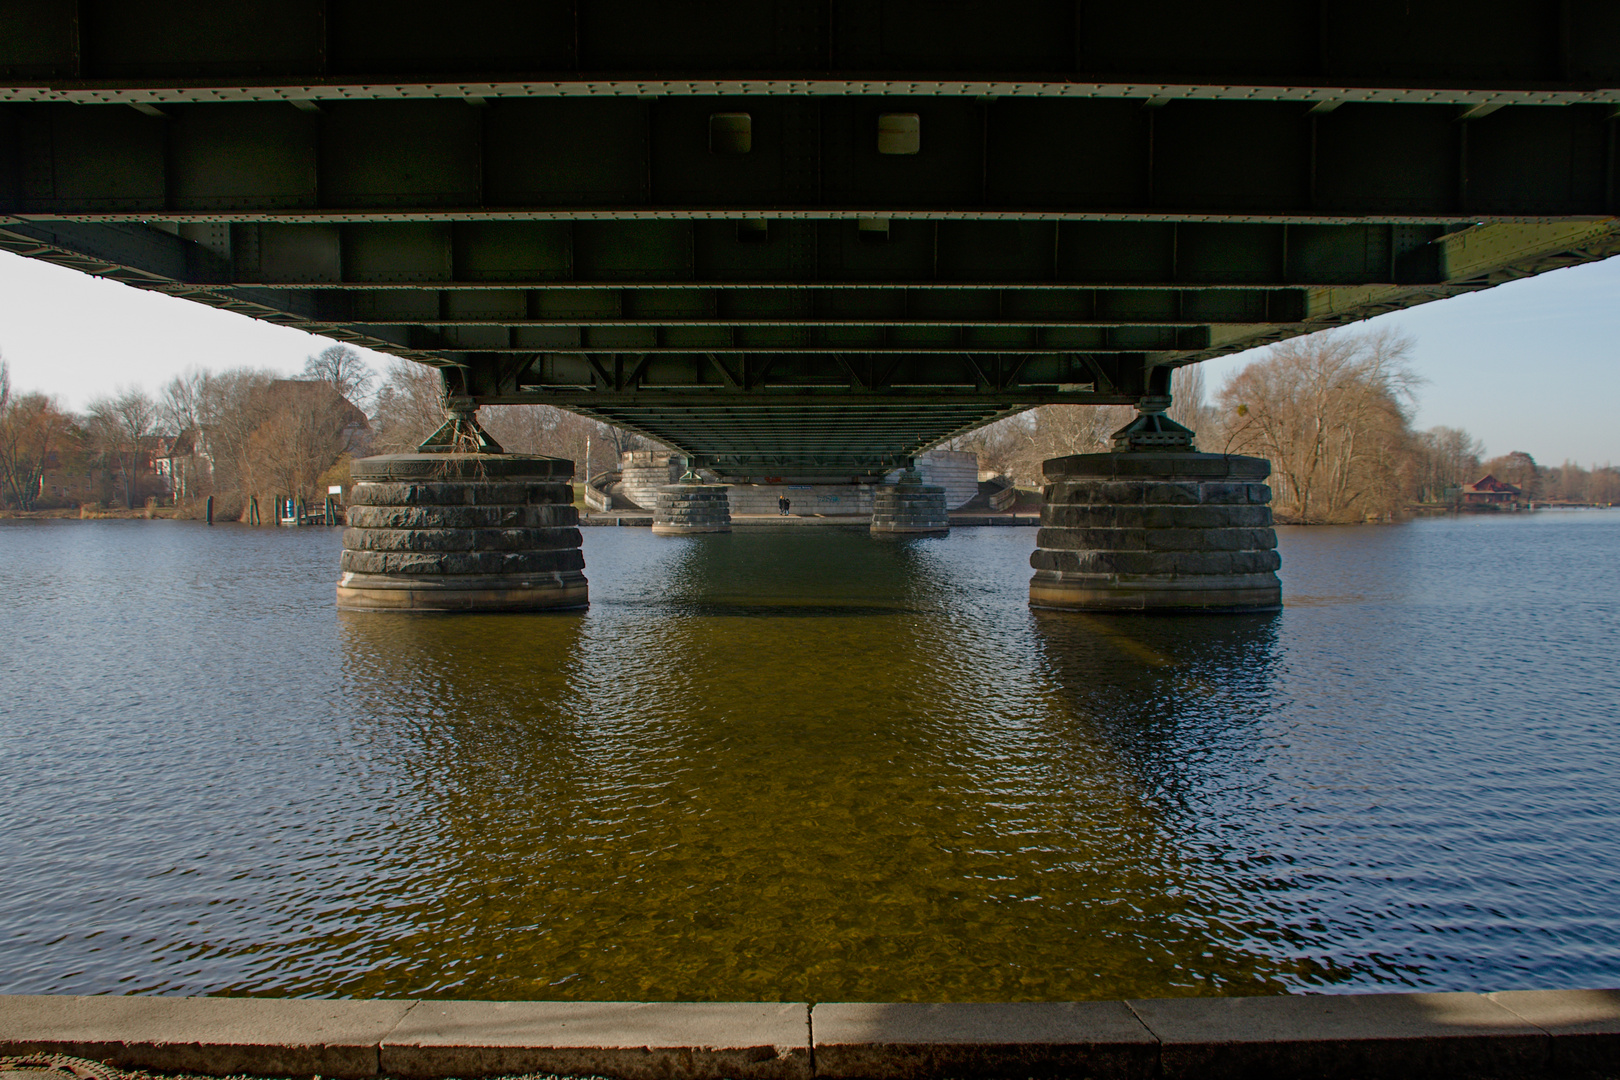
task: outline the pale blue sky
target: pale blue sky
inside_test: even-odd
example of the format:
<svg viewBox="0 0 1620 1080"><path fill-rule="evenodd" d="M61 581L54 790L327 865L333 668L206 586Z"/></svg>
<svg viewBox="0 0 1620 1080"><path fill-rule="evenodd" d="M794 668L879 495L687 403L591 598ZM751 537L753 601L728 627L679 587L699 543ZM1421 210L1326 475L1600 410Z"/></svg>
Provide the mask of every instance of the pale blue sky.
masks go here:
<svg viewBox="0 0 1620 1080"><path fill-rule="evenodd" d="M1414 367L1427 381L1420 391L1417 426L1461 426L1484 441L1490 456L1523 449L1549 465L1572 459L1584 464L1620 461L1620 258L1552 273L1370 320L1368 324L1395 326L1415 338ZM0 252L0 355L10 362L14 387L54 394L75 410L119 385L138 385L153 391L185 368L263 367L292 374L328 340ZM1212 388L1257 355L1249 352L1207 364ZM379 369L387 357L367 354Z"/></svg>
<svg viewBox="0 0 1620 1080"><path fill-rule="evenodd" d="M1620 257L1565 269L1367 320L1365 326L1394 327L1414 338L1413 367L1426 381L1418 390L1417 427L1460 426L1485 442L1490 457L1522 449L1544 464L1559 464L1568 458L1584 465L1620 462ZM1256 357L1254 351L1205 363L1208 381L1212 387Z"/></svg>

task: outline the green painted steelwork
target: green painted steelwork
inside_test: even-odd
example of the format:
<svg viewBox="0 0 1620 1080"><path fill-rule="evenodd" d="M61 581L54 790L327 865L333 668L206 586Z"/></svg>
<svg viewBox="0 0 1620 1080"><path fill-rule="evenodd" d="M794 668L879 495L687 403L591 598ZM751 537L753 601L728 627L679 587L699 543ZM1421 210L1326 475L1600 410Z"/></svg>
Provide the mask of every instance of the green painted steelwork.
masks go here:
<svg viewBox="0 0 1620 1080"><path fill-rule="evenodd" d="M0 247L442 367L451 393L485 405L540 400L634 427L722 470L787 472L809 466L872 474L962 430L1039 403L1136 401L1155 372L1620 251L1615 221L1620 16L1607 0L1444 2L1095 3L1019 0L993 5L892 0L776 0L690 5L624 0L440 4L336 0L242 0L232 3L5 0L0 5Z"/></svg>

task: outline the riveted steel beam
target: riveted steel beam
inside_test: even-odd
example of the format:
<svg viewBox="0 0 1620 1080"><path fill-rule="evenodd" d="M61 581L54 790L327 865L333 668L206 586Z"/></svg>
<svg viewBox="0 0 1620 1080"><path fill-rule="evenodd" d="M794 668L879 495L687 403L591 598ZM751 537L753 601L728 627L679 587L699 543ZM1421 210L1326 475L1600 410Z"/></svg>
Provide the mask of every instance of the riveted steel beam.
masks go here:
<svg viewBox="0 0 1620 1080"><path fill-rule="evenodd" d="M1312 89L1414 91L1512 86L1549 92L1620 82L1620 25L1605 0L1471 0L1408 5L1394 0L1260 0L1240 12L1194 0L1147 5L1077 4L1070 0L1017 0L991 5L963 5L943 19L927 0L772 0L687 7L650 0L539 0L522 4L472 0L454 6L374 0L240 0L224 6L153 0L139 5L62 0L12 0L0 23L0 73L85 89L138 85L273 89L319 101L328 88L386 93L427 85L448 97L491 97L507 86L632 85L643 90L718 79L742 79L773 88L808 85L823 93L844 84L991 82L1017 89L1042 81L1143 90L1175 83L1298 94Z"/></svg>
<svg viewBox="0 0 1620 1080"><path fill-rule="evenodd" d="M924 0L772 0L691 8L648 0L470 0L453 8L405 0L239 0L227 6L156 0L135 8L102 0L17 0L0 6L0 248L440 366L459 393L485 404L543 401L624 424L731 468L839 467L869 475L953 434L1038 403L1129 403L1170 368L1617 252L1620 20L1607 0L1434 2L1261 0L1237 20L1219 6L1185 0L1134 6L1015 0L940 13Z"/></svg>
<svg viewBox="0 0 1620 1080"><path fill-rule="evenodd" d="M1510 106L1462 123L1455 105L1347 104L1324 115L1292 102L1186 100L1146 111L1133 99L795 98L691 98L642 101L632 98L528 98L468 104L460 100L345 101L310 112L263 103L170 105L154 117L121 105L0 104L10 183L0 187L0 213L107 220L252 221L340 226L374 222L652 220L933 217L942 220L1107 220L1343 223L1366 219L1447 223L1603 215L1608 212L1606 158L1610 105ZM879 117L897 110L921 118L920 148L914 154L883 154L876 143ZM711 115L750 114L753 137L748 153L716 154L708 146Z"/></svg>

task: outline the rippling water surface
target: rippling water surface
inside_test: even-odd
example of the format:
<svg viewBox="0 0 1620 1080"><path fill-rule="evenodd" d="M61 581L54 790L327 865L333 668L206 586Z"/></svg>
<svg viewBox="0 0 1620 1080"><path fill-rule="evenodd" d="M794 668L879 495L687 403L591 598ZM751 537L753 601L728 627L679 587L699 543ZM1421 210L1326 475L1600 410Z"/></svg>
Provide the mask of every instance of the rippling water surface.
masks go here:
<svg viewBox="0 0 1620 1080"><path fill-rule="evenodd" d="M1104 617L1030 612L1025 602L1032 529L960 529L948 538L884 543L855 531L806 529L667 539L634 529L585 530L592 609L576 615L431 617L340 614L331 608L339 533L151 522L26 522L0 526L0 990L599 999L938 1000L1048 999L1385 987L1488 988L1612 985L1620 980L1620 512L1586 512L1281 533L1287 608L1279 617Z"/></svg>

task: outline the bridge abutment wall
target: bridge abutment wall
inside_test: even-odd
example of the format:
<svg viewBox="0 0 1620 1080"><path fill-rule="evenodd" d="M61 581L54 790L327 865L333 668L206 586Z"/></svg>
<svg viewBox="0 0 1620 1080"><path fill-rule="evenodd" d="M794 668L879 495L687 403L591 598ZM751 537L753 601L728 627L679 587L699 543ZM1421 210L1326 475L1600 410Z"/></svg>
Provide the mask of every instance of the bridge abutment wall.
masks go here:
<svg viewBox="0 0 1620 1080"><path fill-rule="evenodd" d="M516 611L584 608L589 599L571 486L573 464L565 459L516 455L427 453L382 456L355 460L337 598L339 609L408 612Z"/></svg>
<svg viewBox="0 0 1620 1080"><path fill-rule="evenodd" d="M1270 507L1269 462L1261 458L1189 452L1118 452L1069 456L1044 462L1045 500L1036 551L1031 555L1030 605L1037 607L1097 611L1271 611L1282 606L1275 535Z"/></svg>
<svg viewBox="0 0 1620 1080"><path fill-rule="evenodd" d="M733 484L728 487L731 512L737 515L774 515L778 513L778 499L785 496L791 501L791 513L798 515L865 516L872 514L874 486L869 484Z"/></svg>

